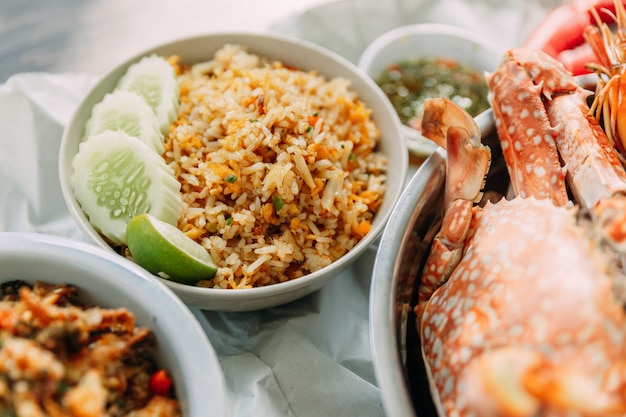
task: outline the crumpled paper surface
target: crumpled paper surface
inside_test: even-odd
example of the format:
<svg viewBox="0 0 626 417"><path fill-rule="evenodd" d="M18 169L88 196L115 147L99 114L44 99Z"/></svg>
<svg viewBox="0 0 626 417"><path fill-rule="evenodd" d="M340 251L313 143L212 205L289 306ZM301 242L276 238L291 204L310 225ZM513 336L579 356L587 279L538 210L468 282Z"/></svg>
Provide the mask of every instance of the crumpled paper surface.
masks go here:
<svg viewBox="0 0 626 417"><path fill-rule="evenodd" d="M223 368L233 416L383 416L384 412L374 374L369 342L368 316L369 288L375 253L373 248L360 257L353 266L316 293L287 305L256 312L230 313L193 311L201 318ZM87 240L73 223L62 197L57 172L58 152L63 130L80 100L97 79L94 75L73 73L27 73L15 75L0 87L0 231L39 232ZM390 3L373 0L352 0L327 4L276 24L272 30L311 40L338 52L355 62L368 41L389 28L419 21L431 21L456 24L473 29L493 39L504 48L518 45L555 1L484 0L480 1L441 0L436 2L400 0Z"/></svg>

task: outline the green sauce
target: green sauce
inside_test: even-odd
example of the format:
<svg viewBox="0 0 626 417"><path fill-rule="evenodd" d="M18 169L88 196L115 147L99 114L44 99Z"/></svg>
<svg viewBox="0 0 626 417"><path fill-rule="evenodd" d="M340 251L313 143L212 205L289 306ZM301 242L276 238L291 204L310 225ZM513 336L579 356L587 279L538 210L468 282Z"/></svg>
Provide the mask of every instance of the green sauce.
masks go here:
<svg viewBox="0 0 626 417"><path fill-rule="evenodd" d="M466 65L453 60L434 57L420 57L399 62L389 66L375 81L391 101L403 124L421 130L421 119L423 112L423 103L426 98L433 97L443 97L451 100L474 116L489 108L489 104L487 99L488 89L482 73Z"/></svg>

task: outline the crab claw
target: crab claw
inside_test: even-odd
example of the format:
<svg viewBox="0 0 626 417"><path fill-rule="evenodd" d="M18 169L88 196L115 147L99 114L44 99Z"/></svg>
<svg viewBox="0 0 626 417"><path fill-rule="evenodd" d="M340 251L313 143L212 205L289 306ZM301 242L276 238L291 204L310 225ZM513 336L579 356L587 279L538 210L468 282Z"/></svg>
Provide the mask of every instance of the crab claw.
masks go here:
<svg viewBox="0 0 626 417"><path fill-rule="evenodd" d="M447 150L447 160L446 187L444 199L444 210L448 209L454 200L460 199L479 202L482 198L486 175L489 169L491 160L491 152L489 148L481 143L480 129L472 117L460 107L448 99L442 98L430 98L425 100L422 124L422 134L443 148Z"/></svg>
<svg viewBox="0 0 626 417"><path fill-rule="evenodd" d="M536 86L540 86L541 94L549 100L556 94L566 92L573 92L581 88L576 81L560 62L552 58L541 51L527 48L512 48L505 53L503 59L504 63L511 62L517 66L525 70L532 81Z"/></svg>
<svg viewBox="0 0 626 417"><path fill-rule="evenodd" d="M567 166L567 179L573 194L580 205L588 209L592 209L598 201L626 191L626 172L622 166L617 154L597 120L589 114L586 104L587 93L581 89L573 93L558 95L546 105L549 118L553 121L558 132L555 140L561 157Z"/></svg>
<svg viewBox="0 0 626 417"><path fill-rule="evenodd" d="M525 198L532 196L539 198L547 198L559 206L566 205L568 198L565 183L565 172L561 166L554 138L557 132L550 124L542 99L554 93L556 84L544 81L545 74L556 72L551 58L545 56L547 69L542 69L538 64L528 68L524 66L523 61L514 60L513 57L529 59L526 53L513 51L506 54L504 63L494 72L485 77L490 90L488 98L492 106L499 138L515 194Z"/></svg>

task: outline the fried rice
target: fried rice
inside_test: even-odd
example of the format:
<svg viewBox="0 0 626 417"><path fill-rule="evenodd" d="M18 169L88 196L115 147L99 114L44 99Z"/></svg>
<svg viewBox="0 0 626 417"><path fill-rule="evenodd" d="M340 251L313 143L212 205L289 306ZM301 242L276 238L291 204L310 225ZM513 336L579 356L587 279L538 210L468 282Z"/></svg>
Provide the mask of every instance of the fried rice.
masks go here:
<svg viewBox="0 0 626 417"><path fill-rule="evenodd" d="M208 61L190 67L178 66L181 95L178 117L165 140L164 157L181 184L184 206L178 225L187 235L204 246L219 267L214 279L201 281L196 285L220 288L248 288L292 280L325 267L345 254L370 230L372 220L381 204L386 188L387 160L378 149L380 133L371 117L371 111L350 88L350 81L342 78L328 79L315 72L305 72L250 52L240 45L225 45Z"/></svg>

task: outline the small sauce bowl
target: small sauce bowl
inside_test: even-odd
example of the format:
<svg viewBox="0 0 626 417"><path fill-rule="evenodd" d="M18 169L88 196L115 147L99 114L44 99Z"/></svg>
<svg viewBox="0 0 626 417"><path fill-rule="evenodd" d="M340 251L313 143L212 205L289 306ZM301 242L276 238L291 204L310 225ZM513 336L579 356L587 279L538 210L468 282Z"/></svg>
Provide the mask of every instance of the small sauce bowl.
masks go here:
<svg viewBox="0 0 626 417"><path fill-rule="evenodd" d="M480 75L480 79L484 82L484 72L494 71L500 62L503 52L488 40L476 33L458 26L435 23L427 23L404 26L393 29L383 34L370 43L361 56L358 63L358 67L374 80L378 82L382 74L391 68L400 66L410 62L421 62L425 60L445 61L449 63L454 63L463 68L468 68L474 70ZM422 136L418 130L403 123L401 130L411 156L424 157L429 155L438 147ZM482 99L486 101L486 85L482 94ZM418 118L422 115L416 112ZM439 75L444 76L442 71Z"/></svg>

